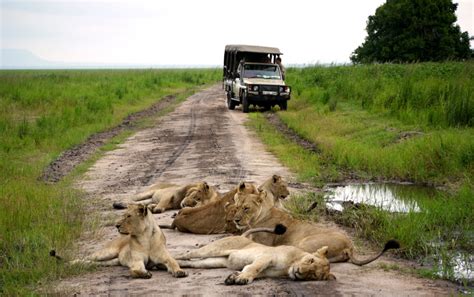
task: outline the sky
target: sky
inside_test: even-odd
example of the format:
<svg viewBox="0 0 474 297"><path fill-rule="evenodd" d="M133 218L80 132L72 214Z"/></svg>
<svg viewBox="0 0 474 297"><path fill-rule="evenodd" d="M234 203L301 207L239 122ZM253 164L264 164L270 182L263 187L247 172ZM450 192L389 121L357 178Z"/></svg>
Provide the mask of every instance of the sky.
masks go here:
<svg viewBox="0 0 474 297"><path fill-rule="evenodd" d="M54 1L32 0L1 0L1 29L0 49L17 49L26 50L45 60L67 63L100 64L170 65L222 65L224 46L228 44L246 44L278 47L284 53L283 62L289 64L340 63L349 62L349 57L353 50L363 42L366 35L365 28L368 16L374 14L377 7L386 0L286 0L240 0L236 1L182 0L163 1L159 0L109 0L96 1L88 0L64 0ZM474 36L474 0L460 0L457 12L458 22L462 30Z"/></svg>

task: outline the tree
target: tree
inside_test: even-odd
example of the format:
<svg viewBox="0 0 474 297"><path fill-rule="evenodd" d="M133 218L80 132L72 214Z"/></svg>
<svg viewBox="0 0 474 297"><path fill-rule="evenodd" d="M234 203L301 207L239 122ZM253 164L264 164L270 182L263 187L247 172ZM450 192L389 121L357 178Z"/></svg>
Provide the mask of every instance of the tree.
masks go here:
<svg viewBox="0 0 474 297"><path fill-rule="evenodd" d="M377 9L375 15L369 16L366 29L368 34L363 44L356 49L351 56L351 60L355 63L390 62L439 61L449 59L468 59L471 54L468 32L461 32L459 25L454 24L457 19L455 13L457 6L450 0L388 0Z"/></svg>

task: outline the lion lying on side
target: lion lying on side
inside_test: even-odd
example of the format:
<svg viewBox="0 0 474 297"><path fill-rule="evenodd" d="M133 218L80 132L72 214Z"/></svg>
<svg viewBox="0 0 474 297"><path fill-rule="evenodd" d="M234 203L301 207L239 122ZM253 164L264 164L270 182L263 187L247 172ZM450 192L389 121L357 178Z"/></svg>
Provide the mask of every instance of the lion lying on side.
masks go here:
<svg viewBox="0 0 474 297"><path fill-rule="evenodd" d="M241 182L236 188L226 193L222 198L218 200L199 207L181 209L170 226L164 225L160 225L161 228L176 228L182 232L187 232L197 234L214 234L228 232L233 233L238 231L234 224L227 225L225 219L228 205L232 203L233 205L233 196L239 191L247 193L258 193L257 189L253 184Z"/></svg>
<svg viewBox="0 0 474 297"><path fill-rule="evenodd" d="M176 228L180 231L198 234L212 234L228 232L229 233L240 233L233 223L233 214L235 213L234 204L234 196L237 194L250 194L259 192L253 184L241 182L238 187L227 193L219 200L200 207L183 209L177 214L171 226L167 226L161 225L162 228ZM286 198L289 194L286 182L280 176L274 175L263 183L259 188L268 192L268 196L273 205L280 205L280 199Z"/></svg>
<svg viewBox="0 0 474 297"><path fill-rule="evenodd" d="M75 260L70 263L89 263L104 266L113 266L118 265L130 267L131 276L135 278L150 278L152 275L148 270L160 264L164 264L169 272L175 277L184 277L188 274L181 269L178 263L171 257L166 248L166 239L152 215L144 205L129 205L127 210L116 226L121 236L107 244L104 249L98 251L84 259ZM50 255L60 258L56 256L54 251L50 251Z"/></svg>
<svg viewBox="0 0 474 297"><path fill-rule="evenodd" d="M300 248L306 252L313 253L326 245L328 248L328 258L330 262L340 262L349 261L354 264L359 265L365 265L379 258L386 250L399 248L399 244L396 240L391 240L386 243L384 249L377 255L371 258L364 260L359 260L355 258L353 244L349 237L345 234L337 230L319 226L292 218L289 214L273 206L269 203L265 191L258 194L244 194L236 195L236 212L234 218L234 222L237 228L241 230L264 227L269 228L273 228L278 224L282 224L287 227L287 231L281 235L265 233L258 233L251 236L253 241L270 246L290 245Z"/></svg>
<svg viewBox="0 0 474 297"><path fill-rule="evenodd" d="M288 277L294 280L328 280L335 279L334 275L330 274L330 264L326 257L328 247L324 247L312 254L291 246L285 246L271 247L256 243L245 237L250 234L256 232L272 232L272 230L267 228L251 229L241 236L233 236L224 238L216 241L196 250L190 251L175 257L182 267L203 268L228 268L236 270L244 269L240 272L236 272L228 276L225 281L225 285L243 285L251 283L255 278L270 277ZM196 260L190 260L188 259L199 258ZM282 233L276 229L275 232Z"/></svg>
<svg viewBox="0 0 474 297"><path fill-rule="evenodd" d="M160 213L170 209L177 209L187 207L193 207L207 204L207 203L218 200L220 196L216 190L205 182L198 182L200 183L189 184L184 186L180 186L167 184L157 184L153 185L146 191L137 195L131 199L134 201L141 201L142 204L148 205L153 213ZM127 204L119 202L114 202L112 206L116 209L123 209L127 207Z"/></svg>

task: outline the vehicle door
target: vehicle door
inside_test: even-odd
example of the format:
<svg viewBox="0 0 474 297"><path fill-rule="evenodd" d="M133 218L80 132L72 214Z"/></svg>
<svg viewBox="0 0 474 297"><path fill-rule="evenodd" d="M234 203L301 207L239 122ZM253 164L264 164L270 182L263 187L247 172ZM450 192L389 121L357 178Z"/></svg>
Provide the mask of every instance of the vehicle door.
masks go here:
<svg viewBox="0 0 474 297"><path fill-rule="evenodd" d="M239 98L240 96L240 92L242 85L242 81L243 81L242 77L243 73L243 64L239 64L238 68L237 69L237 74L233 81L233 88L234 98Z"/></svg>

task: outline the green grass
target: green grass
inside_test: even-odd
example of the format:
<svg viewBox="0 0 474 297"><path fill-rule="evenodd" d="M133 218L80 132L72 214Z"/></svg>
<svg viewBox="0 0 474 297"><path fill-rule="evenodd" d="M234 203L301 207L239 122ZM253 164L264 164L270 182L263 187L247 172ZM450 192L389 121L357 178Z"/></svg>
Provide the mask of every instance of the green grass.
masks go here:
<svg viewBox="0 0 474 297"><path fill-rule="evenodd" d="M290 103L288 112L280 114L281 119L300 135L319 145L325 158L339 167L347 168L359 174L394 179L459 186L472 177L474 169L474 74L474 63L437 63L406 65L377 65L350 67L317 67L298 69L289 69L288 74L288 83L293 87L293 99Z"/></svg>
<svg viewBox="0 0 474 297"><path fill-rule="evenodd" d="M282 135L259 113L251 114L249 124L260 136L269 149L302 180L321 186L329 182L339 182L355 176L362 180L400 180L437 185L445 189L434 198L417 200L422 211L418 213L391 214L376 208L368 208L346 211L334 219L340 223L353 227L357 235L379 246L388 239L397 238L403 245L398 254L409 259L419 259L433 256L448 257L456 250L474 251L474 241L472 235L474 231L474 185L473 181L474 165L474 62L460 63L433 63L402 65L370 65L362 66L312 67L288 70L287 81L293 92L288 111L278 113L279 118L298 134L318 146L320 153L306 151ZM291 208L295 215L317 221L318 215L303 213L307 206L317 197L300 197ZM449 267L449 261L443 261ZM322 215L321 210L315 214Z"/></svg>
<svg viewBox="0 0 474 297"><path fill-rule="evenodd" d="M47 185L37 180L43 169L63 151L83 141L93 133L115 126L130 113L146 108L166 95L189 93L193 88L218 81L220 72L216 69L204 70L116 70L0 71L0 206L0 295L18 295L31 294L38 283L81 272L81 268L59 265L47 254L52 247L62 250L72 249L72 243L81 234L85 212L81 199L81 193L72 189L72 177L53 185ZM79 171L86 169L82 166Z"/></svg>

